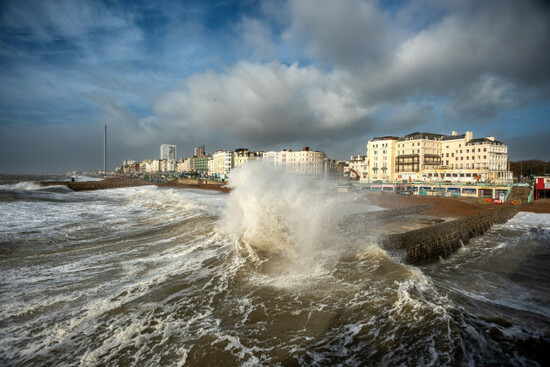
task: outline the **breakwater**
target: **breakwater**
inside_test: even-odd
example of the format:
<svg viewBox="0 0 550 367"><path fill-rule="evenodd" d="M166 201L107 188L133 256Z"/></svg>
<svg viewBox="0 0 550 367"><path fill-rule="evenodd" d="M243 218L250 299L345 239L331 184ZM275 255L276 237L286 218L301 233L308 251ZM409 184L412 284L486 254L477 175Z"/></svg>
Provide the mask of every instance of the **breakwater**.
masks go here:
<svg viewBox="0 0 550 367"><path fill-rule="evenodd" d="M145 181L137 179L115 178L109 178L102 181L75 182L63 181L48 181L39 183L43 186L65 186L75 191L98 190L120 188L148 185L155 185L162 188L174 188L199 189L214 190L222 192L230 192L229 188L225 187L223 183L197 179L181 179L164 182Z"/></svg>
<svg viewBox="0 0 550 367"><path fill-rule="evenodd" d="M406 251L406 263L419 264L431 262L448 256L462 246L468 243L471 238L479 236L483 234L490 229L492 225L499 223L504 223L517 214L520 208L516 206L512 206L495 210L489 212L431 225L426 227L402 233L392 234L386 235L382 241L384 246L401 249Z"/></svg>
<svg viewBox="0 0 550 367"><path fill-rule="evenodd" d="M66 186L74 191L98 190L107 189L130 187L148 185L152 185L156 183L141 180L119 179L107 179L102 181L71 182L61 181L55 181L41 182L40 184L43 186L57 186L62 185Z"/></svg>

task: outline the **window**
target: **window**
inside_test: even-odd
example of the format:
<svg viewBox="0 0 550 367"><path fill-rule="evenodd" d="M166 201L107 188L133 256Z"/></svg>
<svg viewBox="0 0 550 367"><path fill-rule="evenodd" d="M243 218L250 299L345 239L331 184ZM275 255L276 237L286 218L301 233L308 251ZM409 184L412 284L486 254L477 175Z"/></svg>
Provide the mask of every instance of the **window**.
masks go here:
<svg viewBox="0 0 550 367"><path fill-rule="evenodd" d="M446 157L449 157L449 153L446 153Z"/></svg>
<svg viewBox="0 0 550 367"><path fill-rule="evenodd" d="M483 159L486 159L486 156L484 154Z"/></svg>
<svg viewBox="0 0 550 367"><path fill-rule="evenodd" d="M485 147L483 151L486 152L487 149Z"/></svg>
<svg viewBox="0 0 550 367"><path fill-rule="evenodd" d="M466 149L466 153L469 153L469 149Z"/></svg>
<svg viewBox="0 0 550 367"><path fill-rule="evenodd" d="M446 164L448 167L449 163L449 160L446 160Z"/></svg>

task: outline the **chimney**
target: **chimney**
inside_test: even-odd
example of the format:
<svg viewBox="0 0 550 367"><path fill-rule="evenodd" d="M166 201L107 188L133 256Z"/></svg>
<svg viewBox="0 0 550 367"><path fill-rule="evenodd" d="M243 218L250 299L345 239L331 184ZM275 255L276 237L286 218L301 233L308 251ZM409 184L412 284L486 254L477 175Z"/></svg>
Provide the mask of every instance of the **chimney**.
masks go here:
<svg viewBox="0 0 550 367"><path fill-rule="evenodd" d="M457 134L458 136L457 131L452 131L451 135L453 136L457 136Z"/></svg>
<svg viewBox="0 0 550 367"><path fill-rule="evenodd" d="M486 137L486 139L493 141L495 140L495 137Z"/></svg>
<svg viewBox="0 0 550 367"><path fill-rule="evenodd" d="M473 133L470 131L466 131L465 136L465 142L467 142L473 138Z"/></svg>

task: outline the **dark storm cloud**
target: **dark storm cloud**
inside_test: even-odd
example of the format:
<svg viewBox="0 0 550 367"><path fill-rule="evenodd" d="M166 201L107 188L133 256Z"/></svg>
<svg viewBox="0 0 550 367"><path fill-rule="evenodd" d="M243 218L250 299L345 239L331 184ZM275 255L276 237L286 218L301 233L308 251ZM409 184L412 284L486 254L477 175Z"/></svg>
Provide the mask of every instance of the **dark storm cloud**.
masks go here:
<svg viewBox="0 0 550 367"><path fill-rule="evenodd" d="M538 159L547 161L550 160L550 133L547 129L546 131L535 131L531 133L507 139L506 141L508 148L509 160L515 161L519 160Z"/></svg>

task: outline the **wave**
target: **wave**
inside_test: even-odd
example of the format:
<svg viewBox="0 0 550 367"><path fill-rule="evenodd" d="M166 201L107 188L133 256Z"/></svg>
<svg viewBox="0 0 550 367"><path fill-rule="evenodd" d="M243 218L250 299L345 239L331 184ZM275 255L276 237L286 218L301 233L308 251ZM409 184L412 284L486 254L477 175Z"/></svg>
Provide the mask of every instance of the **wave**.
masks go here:
<svg viewBox="0 0 550 367"><path fill-rule="evenodd" d="M285 173L283 169L253 163L234 170L230 173L231 192L227 200L227 205L223 214L220 228L258 251L280 254L291 258L312 259L326 251L334 251L342 253L359 244L350 242L340 226L346 215L359 211L365 212L380 209L376 207L353 203L353 196L329 195L329 188L335 184L329 180L322 180L302 175ZM360 246L372 241L365 240Z"/></svg>

